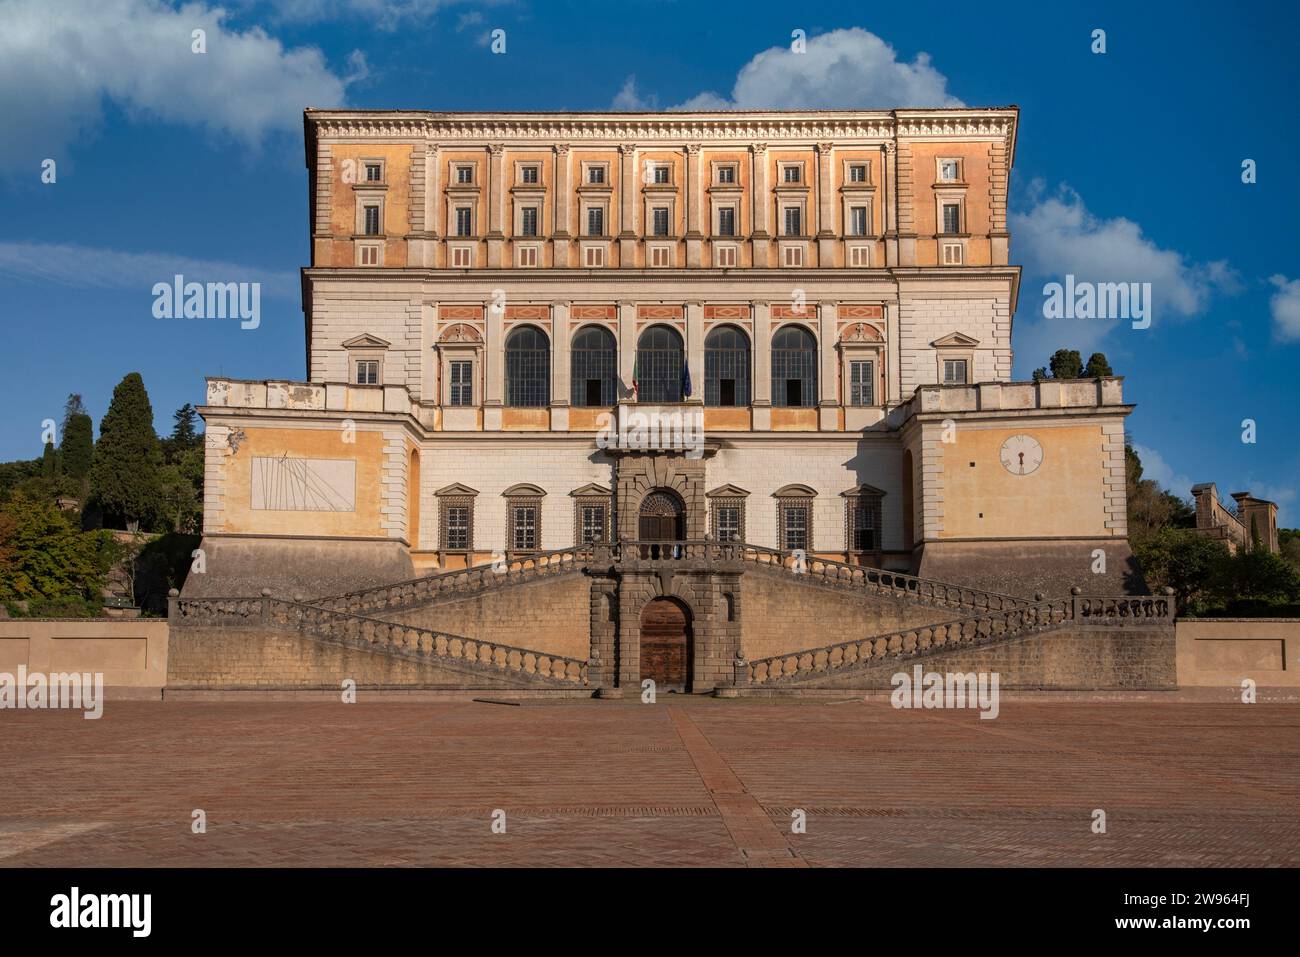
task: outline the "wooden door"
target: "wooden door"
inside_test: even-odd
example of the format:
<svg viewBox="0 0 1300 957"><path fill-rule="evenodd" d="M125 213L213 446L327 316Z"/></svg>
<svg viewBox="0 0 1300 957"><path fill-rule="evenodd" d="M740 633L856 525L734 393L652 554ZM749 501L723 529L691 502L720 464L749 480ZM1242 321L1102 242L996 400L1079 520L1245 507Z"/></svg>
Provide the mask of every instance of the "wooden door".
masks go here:
<svg viewBox="0 0 1300 957"><path fill-rule="evenodd" d="M642 680L649 678L655 681L657 690L689 690L689 674L690 628L685 610L673 600L658 598L647 603L642 612L640 622L640 676Z"/></svg>
<svg viewBox="0 0 1300 957"><path fill-rule="evenodd" d="M678 540L678 519L674 516L652 515L644 514L639 517L639 540L647 542L674 541Z"/></svg>

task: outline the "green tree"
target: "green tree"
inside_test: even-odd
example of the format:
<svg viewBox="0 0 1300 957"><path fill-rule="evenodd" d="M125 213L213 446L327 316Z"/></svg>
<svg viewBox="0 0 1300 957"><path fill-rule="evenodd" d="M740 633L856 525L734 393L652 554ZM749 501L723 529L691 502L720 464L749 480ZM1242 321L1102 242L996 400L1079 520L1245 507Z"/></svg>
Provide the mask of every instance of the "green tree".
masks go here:
<svg viewBox="0 0 1300 957"><path fill-rule="evenodd" d="M1237 602L1262 606L1285 604L1300 601L1300 573L1285 559L1264 549L1239 550L1217 568L1210 586L1221 607L1230 608Z"/></svg>
<svg viewBox="0 0 1300 957"><path fill-rule="evenodd" d="M46 442L43 453L41 471L41 477L47 481L55 479L59 473L57 452L52 442Z"/></svg>
<svg viewBox="0 0 1300 957"><path fill-rule="evenodd" d="M60 449L63 473L72 479L81 480L88 476L92 465L94 448L93 431L93 423L91 417L82 410L70 414L65 418Z"/></svg>
<svg viewBox="0 0 1300 957"><path fill-rule="evenodd" d="M1032 372L1032 380L1036 382L1045 380L1049 378L1049 373L1046 367L1039 367Z"/></svg>
<svg viewBox="0 0 1300 957"><path fill-rule="evenodd" d="M1083 374L1085 378L1111 377L1114 373L1105 355L1099 352L1094 352L1089 358Z"/></svg>
<svg viewBox="0 0 1300 957"><path fill-rule="evenodd" d="M161 449L154 429L152 408L141 375L133 372L125 376L115 389L109 408L100 425L100 437L96 446L90 475L93 495L108 517L122 521L130 529L149 523L159 513L160 499L159 469L162 463Z"/></svg>
<svg viewBox="0 0 1300 957"><path fill-rule="evenodd" d="M73 527L64 514L48 501L16 492L4 507L0 524L0 599L84 603L87 608L97 607L110 559L111 536L105 532L84 533Z"/></svg>
<svg viewBox="0 0 1300 957"><path fill-rule="evenodd" d="M1074 379L1081 378L1083 374L1083 364L1080 354L1077 350L1058 349L1049 360L1049 364L1052 377L1056 379Z"/></svg>
<svg viewBox="0 0 1300 957"><path fill-rule="evenodd" d="M1153 589L1171 587L1175 590L1178 610L1182 614L1194 609L1207 599L1215 596L1218 590L1217 583L1223 581L1224 567L1231 557L1225 544L1189 529L1161 528L1154 534L1134 543L1134 552L1149 587Z"/></svg>

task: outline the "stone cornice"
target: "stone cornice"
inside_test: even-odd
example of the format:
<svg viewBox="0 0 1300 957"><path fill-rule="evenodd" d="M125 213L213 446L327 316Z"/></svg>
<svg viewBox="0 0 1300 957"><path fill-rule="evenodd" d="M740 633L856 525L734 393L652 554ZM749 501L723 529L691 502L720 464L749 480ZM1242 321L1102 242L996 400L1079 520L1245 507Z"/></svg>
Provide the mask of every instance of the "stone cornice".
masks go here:
<svg viewBox="0 0 1300 957"><path fill-rule="evenodd" d="M303 114L309 138L346 140L396 138L454 142L605 141L615 145L636 141L724 141L728 140L834 142L838 140L890 140L897 137L974 137L1003 139L1012 147L1018 118L1018 107L994 108L872 111L727 112L695 113L449 113L420 111L308 110Z"/></svg>

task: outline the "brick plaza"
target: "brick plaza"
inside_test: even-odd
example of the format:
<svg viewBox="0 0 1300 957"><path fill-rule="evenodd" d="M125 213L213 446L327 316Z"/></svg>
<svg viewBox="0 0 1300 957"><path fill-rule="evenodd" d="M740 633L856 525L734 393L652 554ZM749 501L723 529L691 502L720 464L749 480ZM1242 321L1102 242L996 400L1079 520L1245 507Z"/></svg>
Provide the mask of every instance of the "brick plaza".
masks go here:
<svg viewBox="0 0 1300 957"><path fill-rule="evenodd" d="M969 866L1295 866L1300 863L1300 709L1293 704L1038 700L1005 696L997 720L980 720L975 712L894 710L886 699L724 700L662 696L654 706L634 701L524 700L517 706L459 700L366 700L358 702L244 700L109 701L99 722L72 712L0 712L0 865L7 866ZM791 834L791 812L806 811L807 833ZM191 834L191 813L206 812L207 833ZM1093 810L1107 812L1106 834L1092 833ZM490 830L493 810L506 811L506 833Z"/></svg>

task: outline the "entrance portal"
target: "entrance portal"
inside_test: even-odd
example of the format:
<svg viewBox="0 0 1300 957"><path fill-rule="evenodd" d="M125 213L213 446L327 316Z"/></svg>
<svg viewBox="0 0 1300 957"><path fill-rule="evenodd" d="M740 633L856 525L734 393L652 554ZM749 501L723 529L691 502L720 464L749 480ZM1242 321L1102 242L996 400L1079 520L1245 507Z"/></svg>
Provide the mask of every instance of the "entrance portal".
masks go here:
<svg viewBox="0 0 1300 957"><path fill-rule="evenodd" d="M690 663L693 641L688 611L681 605L671 598L656 598L645 604L640 617L640 679L654 679L657 691L677 690L690 691Z"/></svg>
<svg viewBox="0 0 1300 957"><path fill-rule="evenodd" d="M638 538L642 541L650 542L669 541L680 541L684 539L684 508L679 498L669 491L651 491L642 501L639 512Z"/></svg>

